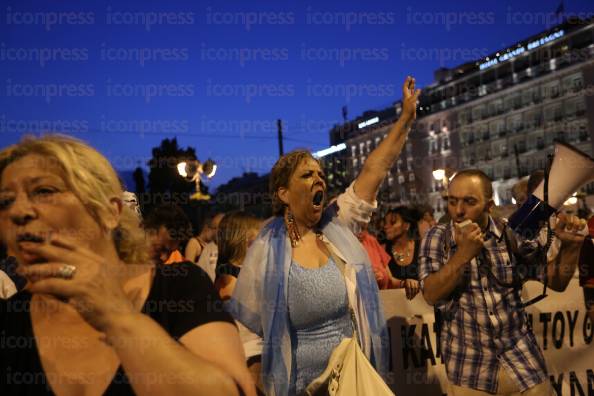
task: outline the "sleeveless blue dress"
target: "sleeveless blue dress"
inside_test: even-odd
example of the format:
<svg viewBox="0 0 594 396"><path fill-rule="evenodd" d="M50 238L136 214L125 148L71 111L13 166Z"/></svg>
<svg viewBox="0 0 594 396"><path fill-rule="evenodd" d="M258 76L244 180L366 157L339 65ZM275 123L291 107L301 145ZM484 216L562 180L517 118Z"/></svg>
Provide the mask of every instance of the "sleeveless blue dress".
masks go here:
<svg viewBox="0 0 594 396"><path fill-rule="evenodd" d="M329 258L327 264L321 268L313 269L304 268L293 260L290 265L288 284L288 304L291 327L292 365L293 369L291 375L290 394L301 395L308 384L321 374L327 366L331 353L344 337L352 337L352 325L349 312L346 288L343 276L333 260Z"/></svg>

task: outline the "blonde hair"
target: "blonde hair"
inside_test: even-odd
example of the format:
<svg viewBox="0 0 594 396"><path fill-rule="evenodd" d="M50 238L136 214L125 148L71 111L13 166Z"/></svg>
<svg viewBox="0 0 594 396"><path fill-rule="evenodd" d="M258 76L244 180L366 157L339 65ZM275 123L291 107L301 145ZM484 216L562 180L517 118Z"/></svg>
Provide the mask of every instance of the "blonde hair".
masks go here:
<svg viewBox="0 0 594 396"><path fill-rule="evenodd" d="M103 221L104 215L109 215L113 198L121 199L123 192L118 176L108 160L100 153L85 143L72 137L56 134L51 134L40 137L26 136L21 142L0 151L0 176L8 165L28 155L40 155L44 160L44 168L57 167L62 171L62 178L70 190L83 204L88 212L104 231L108 231L108 225ZM122 205L122 210L118 225L112 232L112 237L120 259L127 263L141 263L148 261L148 246L144 231L140 225L140 220L133 210L126 205Z"/></svg>
<svg viewBox="0 0 594 396"><path fill-rule="evenodd" d="M241 211L237 211L226 214L221 221L217 235L218 259L218 263L224 264L233 261L237 261L241 262L244 258L247 252L247 240L248 232L252 230L258 231L261 225L262 221L256 217Z"/></svg>

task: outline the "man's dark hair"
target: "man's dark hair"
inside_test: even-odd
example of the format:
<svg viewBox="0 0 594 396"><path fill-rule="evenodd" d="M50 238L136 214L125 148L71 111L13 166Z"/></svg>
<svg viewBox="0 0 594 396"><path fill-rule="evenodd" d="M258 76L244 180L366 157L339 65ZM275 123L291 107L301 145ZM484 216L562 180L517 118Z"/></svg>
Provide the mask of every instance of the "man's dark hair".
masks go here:
<svg viewBox="0 0 594 396"><path fill-rule="evenodd" d="M451 184L457 177L476 177L480 179L484 196L487 200L492 199L493 195L493 191L492 182L491 178L484 172L478 169L466 169L458 172L454 175L450 182Z"/></svg>
<svg viewBox="0 0 594 396"><path fill-rule="evenodd" d="M185 241L192 237L192 227L190 221L182 209L176 205L161 205L152 210L145 219L144 223L145 229L157 230L163 225L169 233L171 238L178 241Z"/></svg>

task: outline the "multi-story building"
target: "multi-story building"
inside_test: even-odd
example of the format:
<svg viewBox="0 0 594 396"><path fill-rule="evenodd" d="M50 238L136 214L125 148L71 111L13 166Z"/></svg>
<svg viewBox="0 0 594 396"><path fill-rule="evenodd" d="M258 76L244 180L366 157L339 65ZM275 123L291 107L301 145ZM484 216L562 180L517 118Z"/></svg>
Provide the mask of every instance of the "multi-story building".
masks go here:
<svg viewBox="0 0 594 396"><path fill-rule="evenodd" d="M444 187L441 180L435 180L432 174L435 169L444 169L447 176L459 169L472 167L482 169L494 180L495 198L498 203L511 202L510 187L521 177L528 175L532 170L544 168L547 155L552 152L554 139L565 141L589 154L594 153L594 18L587 21L571 20L550 30L526 39L481 59L450 69L436 70L434 83L424 88L419 107L417 121L404 151L384 185L382 199L390 203L408 203L412 201L425 201L442 210L441 191ZM347 161L347 180L355 176L369 153L387 132L399 114L399 102L394 107L376 112L368 112L354 121L334 128L330 133L331 144L345 143L347 147L343 155Z"/></svg>

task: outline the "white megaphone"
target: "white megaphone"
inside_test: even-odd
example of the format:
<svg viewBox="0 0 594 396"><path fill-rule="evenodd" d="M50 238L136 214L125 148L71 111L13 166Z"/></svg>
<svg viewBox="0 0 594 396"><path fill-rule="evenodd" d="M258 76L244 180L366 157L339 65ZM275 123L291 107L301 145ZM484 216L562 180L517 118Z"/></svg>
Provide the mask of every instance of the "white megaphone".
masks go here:
<svg viewBox="0 0 594 396"><path fill-rule="evenodd" d="M594 179L594 159L586 154L568 144L560 142L555 142L554 149L554 157L548 177L548 205L544 200L544 181L540 183L528 200L509 218L509 224L514 231L528 239L532 239L538 236L539 231L553 213L557 212L571 195L583 185Z"/></svg>

